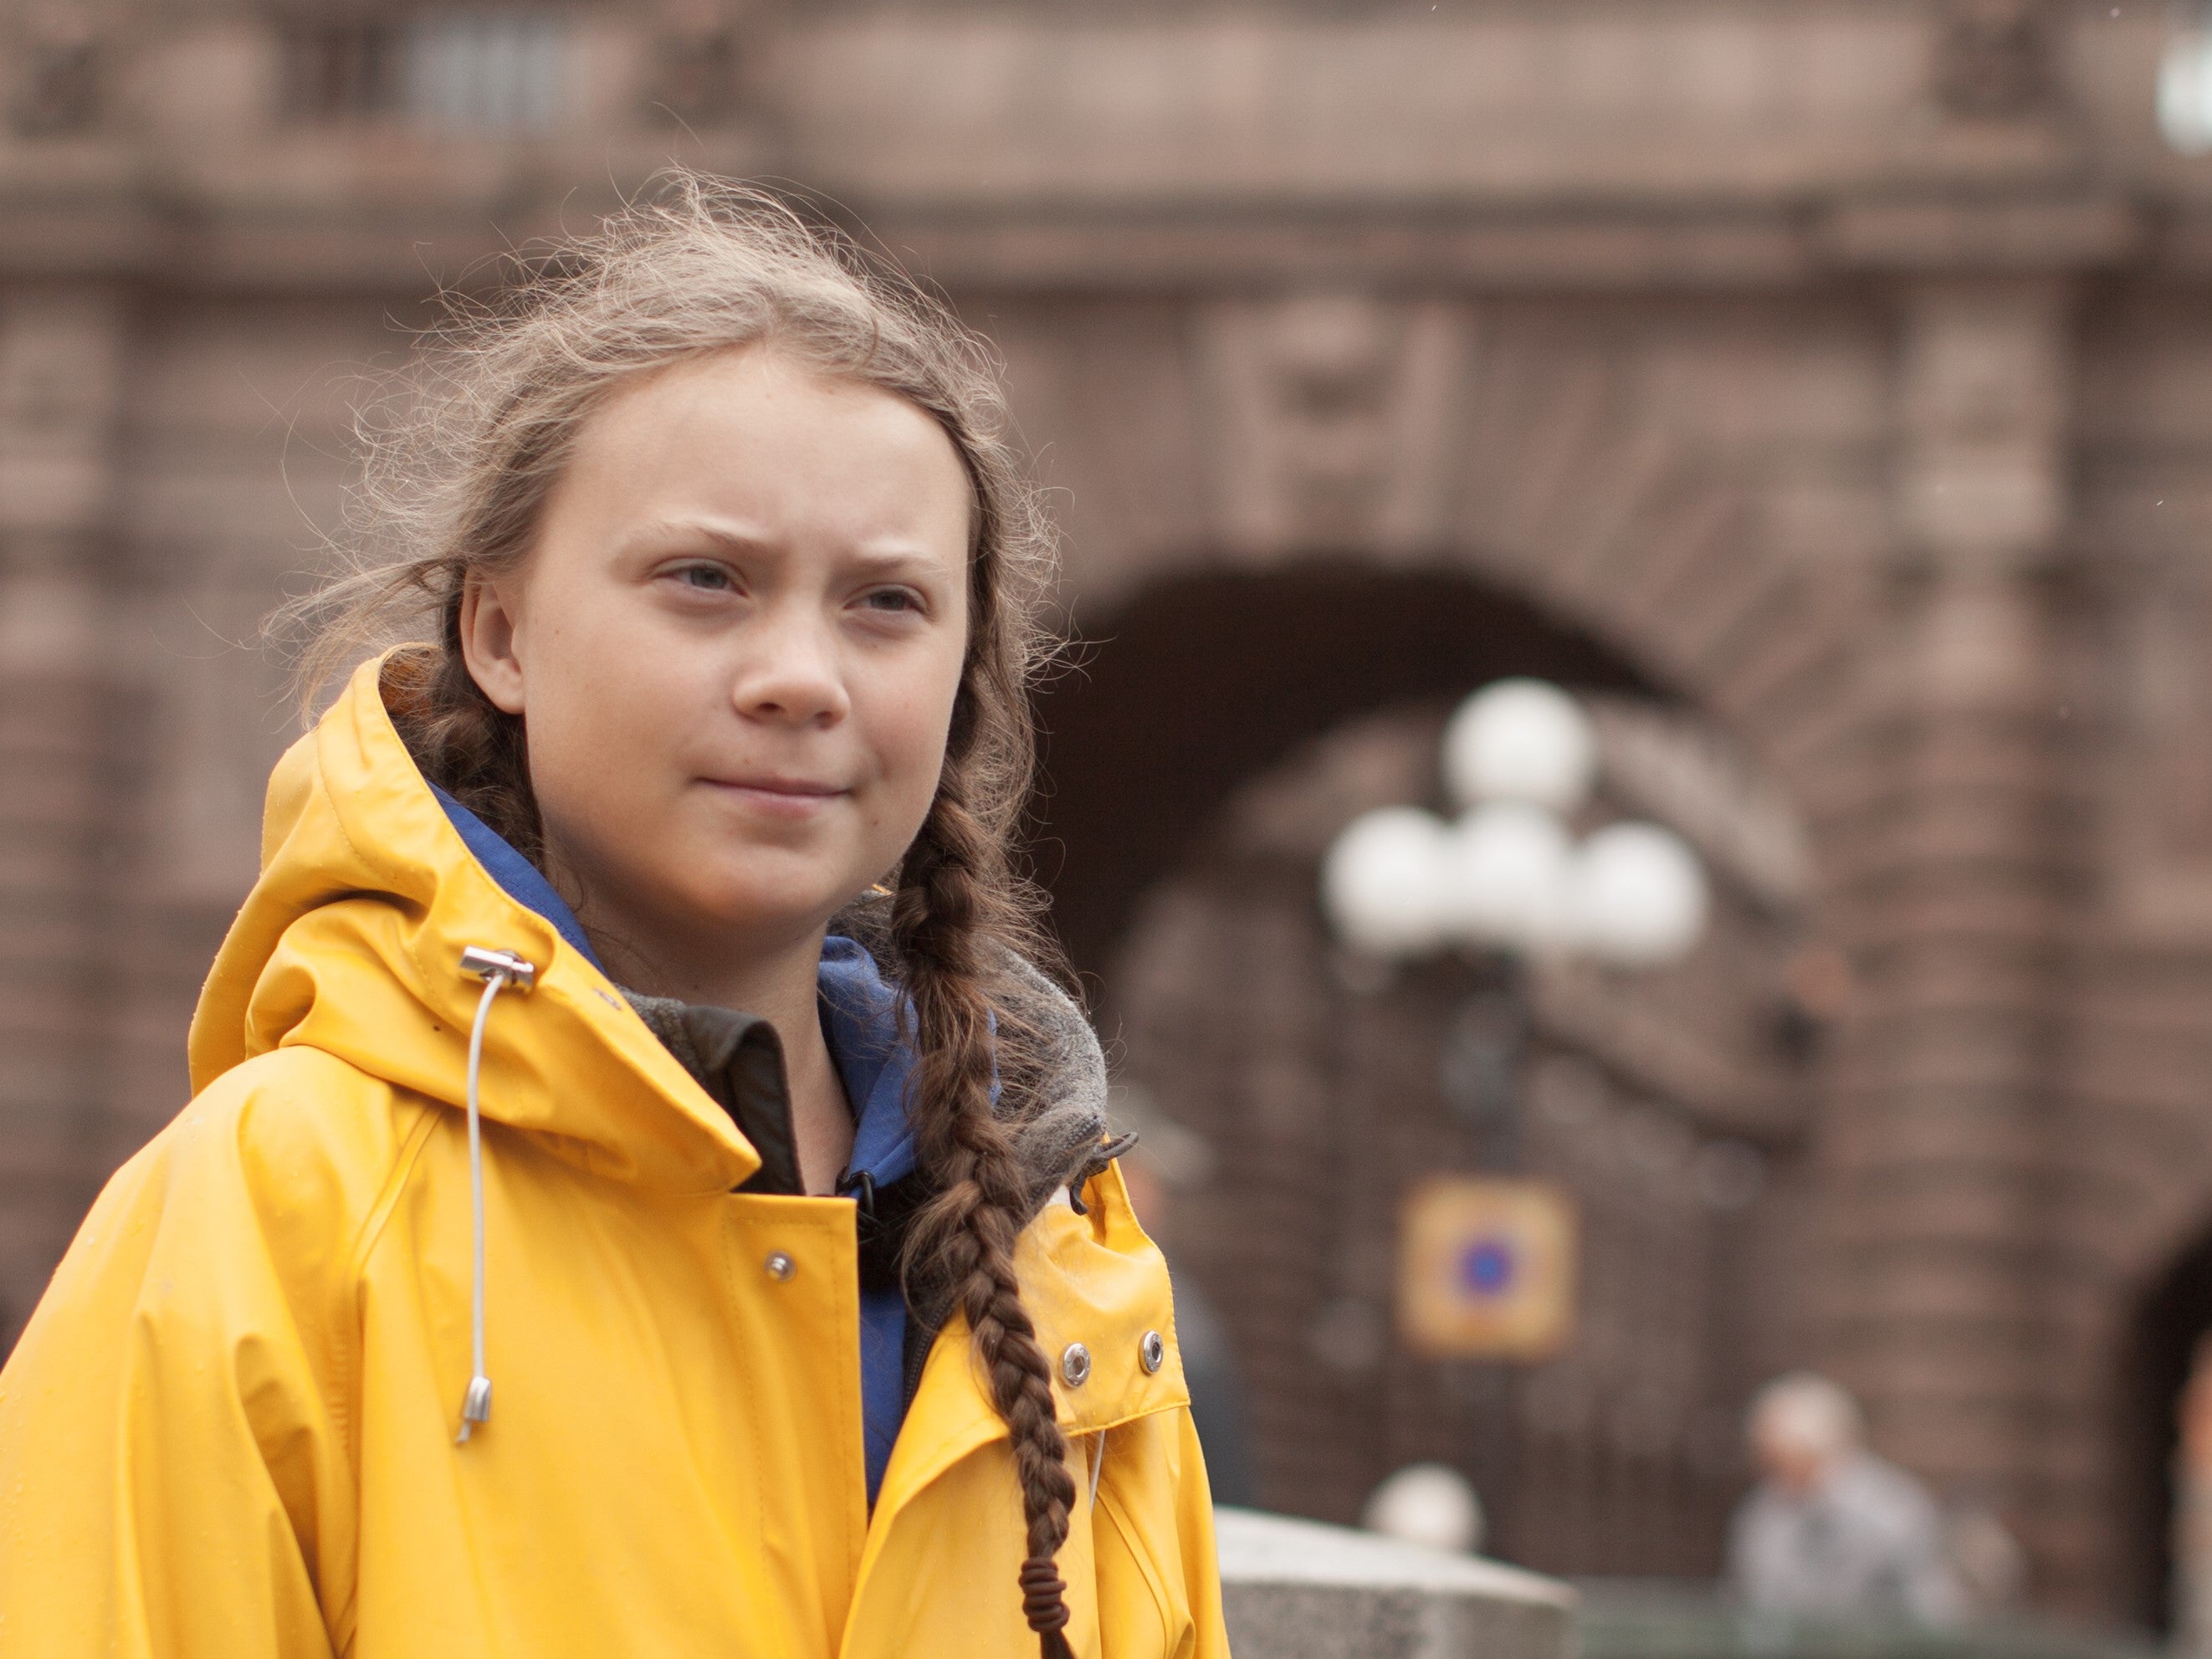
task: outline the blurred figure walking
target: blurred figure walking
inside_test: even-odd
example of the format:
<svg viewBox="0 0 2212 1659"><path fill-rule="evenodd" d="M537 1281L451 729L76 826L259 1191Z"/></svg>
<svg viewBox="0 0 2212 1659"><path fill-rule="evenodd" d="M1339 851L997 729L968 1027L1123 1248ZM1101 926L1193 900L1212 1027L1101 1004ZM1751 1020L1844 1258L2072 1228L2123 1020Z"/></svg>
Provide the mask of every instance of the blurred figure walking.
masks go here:
<svg viewBox="0 0 2212 1659"><path fill-rule="evenodd" d="M1963 1612L1960 1594L1945 1560L1942 1521L1936 1504L1919 1480L1864 1449L1861 1414L1852 1397L1826 1378L1802 1371L1772 1381L1756 1396L1748 1416L1748 1437L1762 1480L1735 1516L1729 1542L1729 1570L1736 1590L1753 1609L1788 1614L1906 1618L1932 1624L1954 1620Z"/></svg>

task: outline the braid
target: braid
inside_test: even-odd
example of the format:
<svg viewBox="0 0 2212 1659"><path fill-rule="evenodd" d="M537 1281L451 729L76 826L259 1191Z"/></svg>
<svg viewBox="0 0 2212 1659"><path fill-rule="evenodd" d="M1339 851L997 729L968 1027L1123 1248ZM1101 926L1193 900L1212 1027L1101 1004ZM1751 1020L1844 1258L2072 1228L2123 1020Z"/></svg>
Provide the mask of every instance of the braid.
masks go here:
<svg viewBox="0 0 2212 1659"><path fill-rule="evenodd" d="M1027 1524L1027 1556L1018 1573L1028 1623L1039 1633L1042 1659L1070 1659L1063 1628L1070 1617L1054 1558L1066 1536L1076 1492L1052 1395L1050 1364L1020 1295L1012 1257L1025 1212L1025 1187L991 1101L994 1060L991 1007L976 948L1005 893L1000 846L967 807L959 768L949 762L935 803L902 867L891 926L914 1013L920 1064L914 1119L921 1158L940 1190L917 1220L913 1250L941 1272L969 1325L995 1407L1008 1426Z"/></svg>

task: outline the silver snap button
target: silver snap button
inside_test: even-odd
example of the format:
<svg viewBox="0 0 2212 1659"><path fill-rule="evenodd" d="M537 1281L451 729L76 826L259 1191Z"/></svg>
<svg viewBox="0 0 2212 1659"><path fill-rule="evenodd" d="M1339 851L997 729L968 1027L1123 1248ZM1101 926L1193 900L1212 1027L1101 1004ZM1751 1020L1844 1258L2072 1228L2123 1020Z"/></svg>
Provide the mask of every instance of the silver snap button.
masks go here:
<svg viewBox="0 0 2212 1659"><path fill-rule="evenodd" d="M792 1279L795 1272L794 1258L783 1250L775 1250L769 1254L764 1261L765 1270L771 1278L779 1282L787 1282Z"/></svg>
<svg viewBox="0 0 2212 1659"><path fill-rule="evenodd" d="M1164 1364L1165 1358L1165 1346L1161 1334L1155 1330L1145 1333L1140 1343L1140 1359L1144 1370L1148 1375L1158 1372Z"/></svg>
<svg viewBox="0 0 2212 1659"><path fill-rule="evenodd" d="M1060 1369L1064 1382L1071 1388L1080 1387L1087 1381L1091 1370L1091 1356L1086 1346L1080 1342L1069 1344L1061 1355Z"/></svg>

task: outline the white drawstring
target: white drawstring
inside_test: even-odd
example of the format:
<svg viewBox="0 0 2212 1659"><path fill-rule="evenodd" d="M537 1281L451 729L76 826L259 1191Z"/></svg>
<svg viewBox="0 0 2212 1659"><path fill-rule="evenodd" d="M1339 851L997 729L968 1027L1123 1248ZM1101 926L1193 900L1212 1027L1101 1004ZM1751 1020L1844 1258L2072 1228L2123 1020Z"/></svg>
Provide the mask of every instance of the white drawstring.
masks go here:
<svg viewBox="0 0 2212 1659"><path fill-rule="evenodd" d="M510 983L526 992L534 981L535 967L513 953L471 945L462 952L462 969L485 981L485 988L477 1009L469 1046L466 1077L466 1103L472 1219L473 1265L471 1316L472 1373L465 1398L456 1443L467 1443L476 1425L489 1420L492 1387L487 1373L485 1335L485 1222L481 1147L479 1085L483 1042L492 1003Z"/></svg>

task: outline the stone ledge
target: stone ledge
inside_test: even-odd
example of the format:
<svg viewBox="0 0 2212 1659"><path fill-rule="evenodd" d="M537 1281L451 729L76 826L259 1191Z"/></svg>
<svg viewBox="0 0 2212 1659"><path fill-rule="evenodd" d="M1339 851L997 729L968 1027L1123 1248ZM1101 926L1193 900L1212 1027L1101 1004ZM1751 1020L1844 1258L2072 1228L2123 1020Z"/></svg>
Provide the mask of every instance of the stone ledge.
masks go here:
<svg viewBox="0 0 2212 1659"><path fill-rule="evenodd" d="M1564 1583L1487 1561L1405 1545L1363 1532L1256 1511L1221 1508L1215 1514L1226 1625L1232 1652L1271 1659L1564 1659L1571 1652L1576 1594Z"/></svg>

